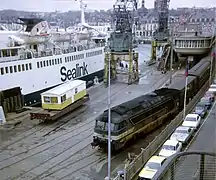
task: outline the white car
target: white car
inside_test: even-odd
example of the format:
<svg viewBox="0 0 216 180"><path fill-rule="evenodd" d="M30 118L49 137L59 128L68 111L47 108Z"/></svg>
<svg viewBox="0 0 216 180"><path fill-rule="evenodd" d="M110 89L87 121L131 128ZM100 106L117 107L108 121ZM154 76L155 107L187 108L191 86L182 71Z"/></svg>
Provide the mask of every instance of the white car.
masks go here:
<svg viewBox="0 0 216 180"><path fill-rule="evenodd" d="M139 178L137 179L142 180L151 180L157 172L161 167L165 161L167 159L164 157L158 156L155 156L151 157L144 167L139 174Z"/></svg>
<svg viewBox="0 0 216 180"><path fill-rule="evenodd" d="M194 131L194 129L192 127L180 126L179 127L178 126L172 135L171 135L170 139L173 140L177 140L182 143L185 144L187 143L192 136L192 135Z"/></svg>
<svg viewBox="0 0 216 180"><path fill-rule="evenodd" d="M171 139L167 140L163 145L162 148L159 153L159 156L168 157L176 153L181 151L182 147L182 143L176 140L169 140Z"/></svg>
<svg viewBox="0 0 216 180"><path fill-rule="evenodd" d="M197 129L199 126L201 122L201 117L197 114L188 114L185 118L182 124L182 126L191 127L195 129Z"/></svg>
<svg viewBox="0 0 216 180"><path fill-rule="evenodd" d="M212 84L211 86L210 84L210 88L216 89L216 84Z"/></svg>

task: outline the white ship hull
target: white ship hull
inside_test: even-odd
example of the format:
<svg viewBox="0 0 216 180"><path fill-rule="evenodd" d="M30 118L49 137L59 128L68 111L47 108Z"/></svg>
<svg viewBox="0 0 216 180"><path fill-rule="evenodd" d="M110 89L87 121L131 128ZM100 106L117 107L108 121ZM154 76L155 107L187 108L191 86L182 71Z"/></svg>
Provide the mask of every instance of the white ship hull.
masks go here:
<svg viewBox="0 0 216 180"><path fill-rule="evenodd" d="M8 62L0 63L0 68L4 70L4 74L0 74L0 90L2 90L19 86L22 90L22 94L24 95L24 100L26 105L32 104L40 101L40 93L48 89L70 80L76 79L77 78L85 80L88 84L91 80L92 82L96 75L99 79L103 77L104 61L104 48L102 47L66 54L51 56L44 57L24 60L20 60ZM16 67L17 71L18 72L14 72L14 67ZM9 70L6 74L6 67ZM10 71L12 68L13 72ZM25 68L28 66L28 69Z"/></svg>

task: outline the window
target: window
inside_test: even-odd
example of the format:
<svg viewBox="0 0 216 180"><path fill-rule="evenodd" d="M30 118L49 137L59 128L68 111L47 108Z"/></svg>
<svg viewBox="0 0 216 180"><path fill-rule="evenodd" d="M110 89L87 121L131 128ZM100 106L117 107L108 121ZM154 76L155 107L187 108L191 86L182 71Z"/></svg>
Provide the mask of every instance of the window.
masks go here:
<svg viewBox="0 0 216 180"><path fill-rule="evenodd" d="M39 62L37 62L37 68L41 67L40 66Z"/></svg>
<svg viewBox="0 0 216 180"><path fill-rule="evenodd" d="M67 62L67 57L65 57L65 62Z"/></svg>
<svg viewBox="0 0 216 180"><path fill-rule="evenodd" d="M21 72L21 67L22 66L18 65L18 72Z"/></svg>
<svg viewBox="0 0 216 180"><path fill-rule="evenodd" d="M47 103L51 103L51 98L46 96L44 96L44 102Z"/></svg>
<svg viewBox="0 0 216 180"><path fill-rule="evenodd" d="M60 63L59 58L57 59L58 65Z"/></svg>
<svg viewBox="0 0 216 180"><path fill-rule="evenodd" d="M61 97L61 102L65 102L66 100L66 94L62 96Z"/></svg>
<svg viewBox="0 0 216 180"><path fill-rule="evenodd" d="M8 67L5 67L5 73L9 73Z"/></svg>
<svg viewBox="0 0 216 180"><path fill-rule="evenodd" d="M47 59L46 64L48 67L49 65L49 63Z"/></svg>
<svg viewBox="0 0 216 180"><path fill-rule="evenodd" d="M175 150L175 146L169 145L163 145L163 148L162 149L174 151L172 150Z"/></svg>
<svg viewBox="0 0 216 180"><path fill-rule="evenodd" d="M40 63L40 67L43 67L43 64L41 60Z"/></svg>
<svg viewBox="0 0 216 180"><path fill-rule="evenodd" d="M46 62L44 60L43 62L44 68L46 66Z"/></svg>
<svg viewBox="0 0 216 180"><path fill-rule="evenodd" d="M11 56L17 56L18 52L18 50L16 49L11 49Z"/></svg>
<svg viewBox="0 0 216 180"><path fill-rule="evenodd" d="M78 91L77 88L75 88L75 95Z"/></svg>
<svg viewBox="0 0 216 180"><path fill-rule="evenodd" d="M25 64L25 67L27 71L28 69L28 64Z"/></svg>
<svg viewBox="0 0 216 180"><path fill-rule="evenodd" d="M146 165L146 167L150 168L148 169L152 169L156 170L160 169L161 165L160 163L152 162L148 162Z"/></svg>
<svg viewBox="0 0 216 180"><path fill-rule="evenodd" d="M60 63L62 63L62 58L60 58Z"/></svg>
<svg viewBox="0 0 216 180"><path fill-rule="evenodd" d="M188 133L187 129L178 129L177 128L176 133L184 134Z"/></svg>
<svg viewBox="0 0 216 180"><path fill-rule="evenodd" d="M54 65L54 59L52 59L52 65Z"/></svg>
<svg viewBox="0 0 216 180"><path fill-rule="evenodd" d="M10 73L13 73L13 68L14 67L10 66Z"/></svg>
<svg viewBox="0 0 216 180"><path fill-rule="evenodd" d="M4 68L1 68L1 75L5 74L4 73Z"/></svg>
<svg viewBox="0 0 216 180"><path fill-rule="evenodd" d="M22 66L22 71L25 71L25 67L23 63Z"/></svg>
<svg viewBox="0 0 216 180"><path fill-rule="evenodd" d="M188 117L184 120L187 121L197 121L197 119L192 117Z"/></svg>
<svg viewBox="0 0 216 180"><path fill-rule="evenodd" d="M58 98L56 97L51 97L51 103L58 103Z"/></svg>
<svg viewBox="0 0 216 180"><path fill-rule="evenodd" d="M57 64L57 59L55 59L55 64Z"/></svg>
<svg viewBox="0 0 216 180"><path fill-rule="evenodd" d="M50 67L52 64L50 59L49 62Z"/></svg>
<svg viewBox="0 0 216 180"><path fill-rule="evenodd" d="M17 72L17 66L14 66L14 72Z"/></svg>
<svg viewBox="0 0 216 180"><path fill-rule="evenodd" d="M29 64L29 68L31 71L32 67L32 64L30 62Z"/></svg>

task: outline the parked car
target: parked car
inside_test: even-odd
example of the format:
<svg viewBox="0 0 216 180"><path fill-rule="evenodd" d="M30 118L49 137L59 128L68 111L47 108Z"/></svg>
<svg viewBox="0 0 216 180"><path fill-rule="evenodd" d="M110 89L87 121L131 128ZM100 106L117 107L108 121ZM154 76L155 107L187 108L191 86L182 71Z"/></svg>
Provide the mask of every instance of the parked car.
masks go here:
<svg viewBox="0 0 216 180"><path fill-rule="evenodd" d="M212 88L216 89L216 84L212 84L211 86L210 84L210 88Z"/></svg>
<svg viewBox="0 0 216 180"><path fill-rule="evenodd" d="M182 126L191 127L195 129L197 129L199 126L201 122L201 117L197 114L188 114L185 118L182 124Z"/></svg>
<svg viewBox="0 0 216 180"><path fill-rule="evenodd" d="M176 153L181 151L182 147L182 143L176 140L169 140L171 139L167 140L163 145L162 148L159 153L159 156L168 157Z"/></svg>
<svg viewBox="0 0 216 180"><path fill-rule="evenodd" d="M190 139L191 138L194 131L194 128L190 127L183 126L179 126L179 128L178 126L172 135L171 135L170 139L172 140L176 140L182 143L183 144L187 144Z"/></svg>
<svg viewBox="0 0 216 180"><path fill-rule="evenodd" d="M207 114L208 110L206 105L205 107L205 104L201 102L197 103L197 104L195 108L194 113L199 115L200 116L202 117L200 118L204 118Z"/></svg>
<svg viewBox="0 0 216 180"><path fill-rule="evenodd" d="M144 167L139 174L138 179L139 180L151 180L159 169L160 169L163 164L164 163L166 159L165 157L157 156L152 156L148 161Z"/></svg>
<svg viewBox="0 0 216 180"><path fill-rule="evenodd" d="M209 88L209 90L205 93L204 97L206 97L210 98L212 103L214 102L215 98L216 89ZM215 93L214 91L215 89Z"/></svg>
<svg viewBox="0 0 216 180"><path fill-rule="evenodd" d="M204 104L207 108L209 110L210 109L212 105L212 101L210 97L202 97L200 100L200 102Z"/></svg>

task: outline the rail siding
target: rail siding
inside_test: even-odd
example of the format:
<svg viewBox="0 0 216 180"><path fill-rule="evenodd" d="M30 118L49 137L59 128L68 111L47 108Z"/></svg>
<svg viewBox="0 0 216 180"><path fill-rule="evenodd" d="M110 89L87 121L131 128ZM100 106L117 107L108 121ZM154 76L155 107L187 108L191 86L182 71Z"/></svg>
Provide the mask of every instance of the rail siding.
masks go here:
<svg viewBox="0 0 216 180"><path fill-rule="evenodd" d="M149 159L150 157L156 153L167 139L173 132L183 121L183 111L181 111L176 117L174 120L172 120L170 124L156 137L155 138L145 149L142 149L140 154L129 164L125 165L125 170L124 168L125 176L124 180L131 180L137 177L137 173L138 174ZM196 104L204 94L207 89L208 89L209 85L209 81L207 81L200 91L197 94L189 103L186 107L186 114L187 114L192 111L194 107ZM118 176L112 179L114 180L120 180L122 179Z"/></svg>

